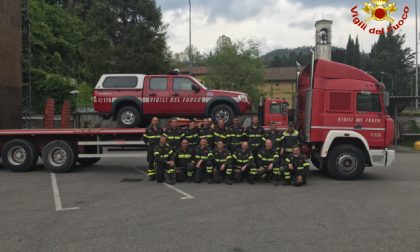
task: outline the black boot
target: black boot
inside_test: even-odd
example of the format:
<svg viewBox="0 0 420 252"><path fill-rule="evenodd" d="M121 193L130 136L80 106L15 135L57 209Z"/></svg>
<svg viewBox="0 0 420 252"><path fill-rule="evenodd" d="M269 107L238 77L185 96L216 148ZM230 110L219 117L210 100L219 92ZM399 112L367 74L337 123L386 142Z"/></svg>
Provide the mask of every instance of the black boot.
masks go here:
<svg viewBox="0 0 420 252"><path fill-rule="evenodd" d="M302 179L302 185L306 185L307 181L306 178L304 179Z"/></svg>
<svg viewBox="0 0 420 252"><path fill-rule="evenodd" d="M194 178L192 177L188 177L187 179L187 183L193 182L194 180Z"/></svg>
<svg viewBox="0 0 420 252"><path fill-rule="evenodd" d="M248 178L247 183L252 184L250 185L254 185L255 184L253 179L252 178Z"/></svg>
<svg viewBox="0 0 420 252"><path fill-rule="evenodd" d="M208 178L207 182L209 183L207 184L212 184L213 183L213 179L209 178Z"/></svg>
<svg viewBox="0 0 420 252"><path fill-rule="evenodd" d="M226 184L231 185L232 185L232 181L231 180L227 178L225 181Z"/></svg>
<svg viewBox="0 0 420 252"><path fill-rule="evenodd" d="M274 186L278 186L278 180L274 179L273 180L272 182Z"/></svg>
<svg viewBox="0 0 420 252"><path fill-rule="evenodd" d="M168 176L167 183L171 185L174 185L175 183L174 179L173 178L174 174L172 173L170 174L168 174Z"/></svg>
<svg viewBox="0 0 420 252"><path fill-rule="evenodd" d="M155 175L151 175L150 177L149 175L149 181L153 181L157 179L156 178Z"/></svg>
<svg viewBox="0 0 420 252"><path fill-rule="evenodd" d="M270 183L271 177L267 175L265 178L265 183Z"/></svg>

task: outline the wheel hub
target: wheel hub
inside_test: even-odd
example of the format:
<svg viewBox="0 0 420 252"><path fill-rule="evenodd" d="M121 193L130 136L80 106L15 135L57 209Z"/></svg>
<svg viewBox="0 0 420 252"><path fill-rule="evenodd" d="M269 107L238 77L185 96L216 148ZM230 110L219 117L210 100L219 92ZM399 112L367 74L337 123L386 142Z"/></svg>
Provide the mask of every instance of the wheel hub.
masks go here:
<svg viewBox="0 0 420 252"><path fill-rule="evenodd" d="M8 151L8 160L11 164L16 165L20 165L25 162L26 158L26 153L24 149L18 146L15 146Z"/></svg>
<svg viewBox="0 0 420 252"><path fill-rule="evenodd" d="M51 165L58 167L62 165L66 162L67 158L67 154L64 149L63 149L59 147L55 147L49 151L48 158Z"/></svg>
<svg viewBox="0 0 420 252"><path fill-rule="evenodd" d="M121 120L123 123L128 125L133 123L134 121L134 117L135 117L133 113L129 111L127 111L123 113L121 117Z"/></svg>
<svg viewBox="0 0 420 252"><path fill-rule="evenodd" d="M350 173L354 172L357 168L357 164L358 165L356 157L352 154L348 153L344 153L339 156L337 160L337 165L338 169L344 173Z"/></svg>
<svg viewBox="0 0 420 252"><path fill-rule="evenodd" d="M227 122L229 119L229 114L227 110L223 109L219 110L216 113L216 120L224 120L222 121Z"/></svg>

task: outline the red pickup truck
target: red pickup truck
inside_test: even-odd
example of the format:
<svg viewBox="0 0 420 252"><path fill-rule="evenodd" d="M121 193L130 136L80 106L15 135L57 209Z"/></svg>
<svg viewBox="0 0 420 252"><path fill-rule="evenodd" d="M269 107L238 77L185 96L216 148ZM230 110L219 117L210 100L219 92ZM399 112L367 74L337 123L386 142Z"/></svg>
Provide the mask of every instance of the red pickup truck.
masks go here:
<svg viewBox="0 0 420 252"><path fill-rule="evenodd" d="M251 105L250 100L247 94L238 92L214 90L209 90L197 80L190 76L180 76L178 71L169 71L167 75L120 74L115 74L103 75L100 79L95 88L94 97L94 107L100 116L117 121L120 127L125 128L143 127L147 126L150 122L151 117L156 116L162 118L166 118L174 116L180 116L186 118L211 118L214 122L222 118L228 126L232 121L234 116L249 114L251 111Z"/></svg>

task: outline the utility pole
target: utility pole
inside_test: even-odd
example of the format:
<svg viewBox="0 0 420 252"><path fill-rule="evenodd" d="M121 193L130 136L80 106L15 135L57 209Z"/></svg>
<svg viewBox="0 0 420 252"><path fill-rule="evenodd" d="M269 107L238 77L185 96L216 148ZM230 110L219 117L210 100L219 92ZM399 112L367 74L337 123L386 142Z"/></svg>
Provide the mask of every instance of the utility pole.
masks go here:
<svg viewBox="0 0 420 252"><path fill-rule="evenodd" d="M415 0L415 7L416 25L416 59L416 86L415 84L416 92L416 96L418 97L418 35L419 37L418 30L417 13L417 0ZM416 100L416 111L418 111L418 99L417 97Z"/></svg>
<svg viewBox="0 0 420 252"><path fill-rule="evenodd" d="M191 57L191 50L192 52L191 43L191 0L189 0L189 75L192 76L192 72Z"/></svg>

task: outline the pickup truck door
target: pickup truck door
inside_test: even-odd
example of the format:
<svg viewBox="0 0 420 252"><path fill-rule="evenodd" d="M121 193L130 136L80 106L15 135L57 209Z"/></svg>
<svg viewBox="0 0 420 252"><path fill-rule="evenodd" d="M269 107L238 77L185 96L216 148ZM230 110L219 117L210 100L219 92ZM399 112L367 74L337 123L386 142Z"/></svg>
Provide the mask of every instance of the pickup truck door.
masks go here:
<svg viewBox="0 0 420 252"><path fill-rule="evenodd" d="M152 77L147 77L144 85L143 108L143 113L147 115L158 115L169 114L169 97L168 80L168 76L154 76Z"/></svg>
<svg viewBox="0 0 420 252"><path fill-rule="evenodd" d="M381 94L377 92L373 92L370 94L364 94L360 91L356 93L356 104L354 124L355 131L361 134L367 140L370 147L383 147L385 143L386 114L383 110L383 106L382 102Z"/></svg>
<svg viewBox="0 0 420 252"><path fill-rule="evenodd" d="M206 90L205 90L190 79L186 77L178 77L174 76L172 79L170 94L170 104L171 102L170 110L171 114L180 115L200 115L204 114L205 108L206 103L202 100L206 98ZM193 84L199 87L200 91L195 91L191 88Z"/></svg>

